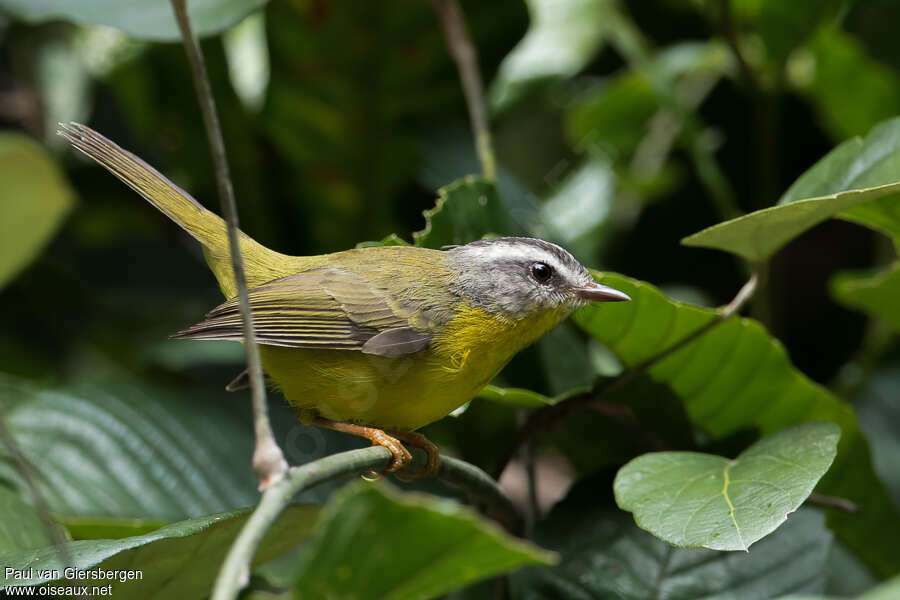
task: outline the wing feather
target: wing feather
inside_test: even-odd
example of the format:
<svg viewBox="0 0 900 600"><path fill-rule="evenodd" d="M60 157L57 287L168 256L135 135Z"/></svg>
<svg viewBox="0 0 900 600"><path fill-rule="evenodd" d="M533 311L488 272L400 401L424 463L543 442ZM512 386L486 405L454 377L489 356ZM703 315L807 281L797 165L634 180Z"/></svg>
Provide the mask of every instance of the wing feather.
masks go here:
<svg viewBox="0 0 900 600"><path fill-rule="evenodd" d="M271 281L248 291L257 340L262 344L287 347L362 350L369 340L388 330L412 330L409 318L397 314L386 297L386 290L378 289L359 276L341 269L328 267L299 273ZM210 311L203 321L174 334L173 338L243 341L243 334L237 299L233 298ZM417 341L398 345L370 344L364 351L377 354L383 346L385 355L395 356L418 351L426 347L431 336L427 331L418 331L409 337Z"/></svg>

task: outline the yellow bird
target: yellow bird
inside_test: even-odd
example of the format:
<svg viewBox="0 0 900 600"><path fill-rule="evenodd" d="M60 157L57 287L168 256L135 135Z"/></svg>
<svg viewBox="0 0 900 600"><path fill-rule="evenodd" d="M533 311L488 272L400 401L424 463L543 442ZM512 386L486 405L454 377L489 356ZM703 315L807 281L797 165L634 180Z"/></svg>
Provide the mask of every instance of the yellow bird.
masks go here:
<svg viewBox="0 0 900 600"><path fill-rule="evenodd" d="M481 240L442 251L409 246L370 247L314 256L288 256L266 248L241 232L240 245L244 259L252 313L264 369L303 422L359 435L388 448L394 456L389 470L402 469L412 458L400 440L427 451L426 476L438 468L437 448L414 430L443 417L472 398L516 353L590 301L629 301L626 294L594 282L590 274L571 254L554 244L537 239L512 237ZM207 261L228 301L213 309L201 322L172 336L178 338L243 341L225 222L145 162L88 127L71 122L59 131L73 146L95 160L183 228L203 245Z"/></svg>

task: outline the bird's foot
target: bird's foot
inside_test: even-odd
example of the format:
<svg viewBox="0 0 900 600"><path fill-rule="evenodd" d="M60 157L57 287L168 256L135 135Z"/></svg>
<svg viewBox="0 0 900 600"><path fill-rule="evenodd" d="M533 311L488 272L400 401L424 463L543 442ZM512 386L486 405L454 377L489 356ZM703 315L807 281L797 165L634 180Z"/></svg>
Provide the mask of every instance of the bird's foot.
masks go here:
<svg viewBox="0 0 900 600"><path fill-rule="evenodd" d="M425 466L421 471L414 473L409 473L407 468L400 472L396 473L395 477L400 480L406 482L411 482L435 476L438 472L440 464L439 448L422 434L417 432L403 431L390 431L389 434L413 447L421 449L426 453L427 459Z"/></svg>
<svg viewBox="0 0 900 600"><path fill-rule="evenodd" d="M388 449L392 456L387 472L396 472L403 469L412 462L412 456L399 439L390 435L383 430L348 422L331 420L308 412L302 413L298 410L298 416L302 422L354 435L368 439L374 445L379 445Z"/></svg>

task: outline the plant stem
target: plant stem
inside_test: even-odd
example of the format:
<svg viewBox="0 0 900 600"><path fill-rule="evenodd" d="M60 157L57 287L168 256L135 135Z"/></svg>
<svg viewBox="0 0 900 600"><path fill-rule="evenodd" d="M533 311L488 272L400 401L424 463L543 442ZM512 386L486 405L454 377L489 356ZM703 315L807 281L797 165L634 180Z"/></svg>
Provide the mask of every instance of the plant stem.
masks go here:
<svg viewBox="0 0 900 600"><path fill-rule="evenodd" d="M498 479L509 462L522 445L526 443L538 433L544 431L568 414L575 408L601 401L603 396L625 385L644 373L655 365L704 335L723 322L739 312L753 296L757 288L757 275L753 274L728 304L717 309L715 316L706 323L658 353L630 368L613 380L605 381L587 392L569 398L555 405L544 407L532 413L520 429L514 442L501 457L491 474Z"/></svg>
<svg viewBox="0 0 900 600"><path fill-rule="evenodd" d="M391 458L390 452L383 446L373 446L368 448L344 452L326 457L299 467L291 467L283 479L265 490L260 502L233 543L216 579L210 598L214 600L233 600L248 581L253 556L266 533L280 514L290 503L294 495L319 484L342 476L360 474L373 470L380 471L387 467ZM509 523L518 523L518 516L510 500L490 477L480 469L464 461L442 456L438 476L441 480L459 487L472 496L477 498L505 517Z"/></svg>
<svg viewBox="0 0 900 600"><path fill-rule="evenodd" d="M458 69L467 106L472 130L483 176L490 181L496 181L496 163L484 100L484 93L476 49L469 35L463 14L457 0L429 0L441 24L448 47Z"/></svg>
<svg viewBox="0 0 900 600"><path fill-rule="evenodd" d="M246 278L238 237L238 217L223 138L207 71L198 41L191 27L185 0L171 0L172 5L184 44L210 146L222 211L226 221L231 260L237 289L252 398L256 442L253 457L253 464L260 490L264 490L282 478L287 470L287 463L280 448L275 441L268 415L264 379L250 308Z"/></svg>

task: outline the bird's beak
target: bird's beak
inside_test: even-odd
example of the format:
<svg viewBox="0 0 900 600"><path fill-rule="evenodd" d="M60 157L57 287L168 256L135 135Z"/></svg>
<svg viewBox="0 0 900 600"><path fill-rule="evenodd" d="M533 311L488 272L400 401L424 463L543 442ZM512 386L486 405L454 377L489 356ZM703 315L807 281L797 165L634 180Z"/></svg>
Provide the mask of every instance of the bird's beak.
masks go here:
<svg viewBox="0 0 900 600"><path fill-rule="evenodd" d="M574 291L579 298L589 301L596 302L612 302L629 301L632 299L626 294L613 288L593 282L587 286L580 288L575 288Z"/></svg>

